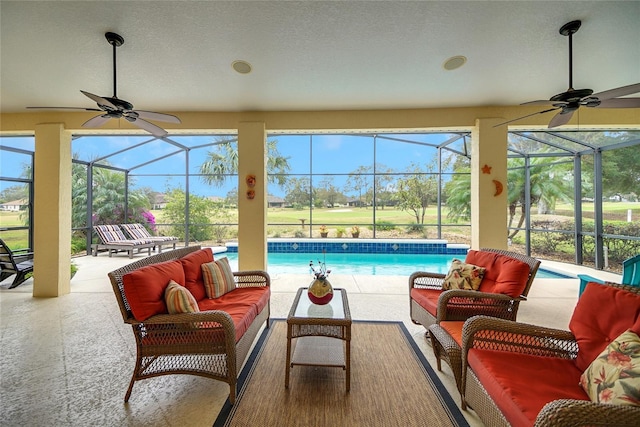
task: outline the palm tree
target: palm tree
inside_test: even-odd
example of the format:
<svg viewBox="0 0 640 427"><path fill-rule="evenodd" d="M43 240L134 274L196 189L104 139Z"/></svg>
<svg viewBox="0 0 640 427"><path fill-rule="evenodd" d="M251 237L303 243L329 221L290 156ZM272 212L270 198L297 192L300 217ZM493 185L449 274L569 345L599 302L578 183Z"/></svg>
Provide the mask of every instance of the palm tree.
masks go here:
<svg viewBox="0 0 640 427"><path fill-rule="evenodd" d="M146 223L146 220L142 217L142 213L150 208L150 203L148 198L144 191L135 190L128 193L128 214L125 219L124 205L125 183L124 173L113 171L109 169L94 166L93 173L93 198L92 200L94 221L99 224L119 224L125 222L135 222Z"/></svg>
<svg viewBox="0 0 640 427"><path fill-rule="evenodd" d="M238 173L238 158L237 139L226 137L216 137L216 146L219 151L208 151L206 160L201 164L200 169L201 179L207 184L219 187L230 177ZM277 149L277 140L269 140L267 143L267 151L268 155L267 164L268 179L270 183L275 183L282 186L286 181L285 175L290 169L288 161L289 157L283 157Z"/></svg>
<svg viewBox="0 0 640 427"><path fill-rule="evenodd" d="M470 171L470 167L464 167L457 170L450 181L445 184L444 191L446 198L447 214L447 218L453 222L464 221L470 221L471 217L471 202Z"/></svg>
<svg viewBox="0 0 640 427"><path fill-rule="evenodd" d="M529 164L530 205L541 204L553 207L558 199L570 203L572 199L572 188L566 184L570 172L565 163L557 164L544 157L535 157L530 159ZM518 232L524 222L526 215L526 206L525 191L526 187L524 170L525 160L521 158L509 159L508 179L508 192L509 214L508 227L511 228L519 205L520 215L516 228L508 237L513 238ZM569 177L571 183L573 178Z"/></svg>
<svg viewBox="0 0 640 427"><path fill-rule="evenodd" d="M553 207L558 199L567 202L572 202L572 188L567 182L570 177L571 169L565 164L557 164L545 157L535 157L530 159L530 174L529 178L531 205L542 204ZM516 228L508 237L512 238L518 233L526 218L526 204L525 193L526 187L524 167L525 163L523 158L509 159L507 183L508 188L507 199L509 216L508 221L508 227L511 228L519 210L520 214ZM471 199L470 174L456 174L446 187L448 212L447 216L451 221L469 220L471 212ZM455 172L469 172L467 169Z"/></svg>

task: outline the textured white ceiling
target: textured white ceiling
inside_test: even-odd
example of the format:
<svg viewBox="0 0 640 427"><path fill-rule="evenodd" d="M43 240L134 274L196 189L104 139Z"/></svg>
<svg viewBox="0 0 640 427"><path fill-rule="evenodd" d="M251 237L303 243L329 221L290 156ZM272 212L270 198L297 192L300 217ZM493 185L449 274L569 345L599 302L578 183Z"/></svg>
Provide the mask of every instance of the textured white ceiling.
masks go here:
<svg viewBox="0 0 640 427"><path fill-rule="evenodd" d="M2 112L24 112L27 106L95 107L80 89L103 96L113 95L112 51L103 34L109 30L124 36L125 44L118 49L118 97L133 103L138 110L173 111L323 110L510 105L548 97L568 89L568 39L557 32L568 21L579 19L584 23L574 38L574 87L600 91L640 82L640 2L530 1L416 1L341 2L215 1L52 1L0 1L0 107ZM464 67L450 72L442 69L446 58L462 54L469 59ZM247 75L236 74L230 64L238 58L252 63L253 71Z"/></svg>

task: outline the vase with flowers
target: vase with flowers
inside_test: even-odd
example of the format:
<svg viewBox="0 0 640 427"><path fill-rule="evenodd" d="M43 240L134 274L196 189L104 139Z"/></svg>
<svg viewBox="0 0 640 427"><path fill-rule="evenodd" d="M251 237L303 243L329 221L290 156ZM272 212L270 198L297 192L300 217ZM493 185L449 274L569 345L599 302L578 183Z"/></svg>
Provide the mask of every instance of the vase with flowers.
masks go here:
<svg viewBox="0 0 640 427"><path fill-rule="evenodd" d="M322 225L319 227L319 231L322 238L326 238L328 235L328 229L326 225Z"/></svg>
<svg viewBox="0 0 640 427"><path fill-rule="evenodd" d="M309 264L310 270L314 278L308 289L308 296L311 302L318 305L324 305L330 302L333 297L333 289L327 277L330 274L331 270L327 270L325 261L318 260L318 264L316 266L312 260ZM324 250L323 252L326 257L326 253Z"/></svg>

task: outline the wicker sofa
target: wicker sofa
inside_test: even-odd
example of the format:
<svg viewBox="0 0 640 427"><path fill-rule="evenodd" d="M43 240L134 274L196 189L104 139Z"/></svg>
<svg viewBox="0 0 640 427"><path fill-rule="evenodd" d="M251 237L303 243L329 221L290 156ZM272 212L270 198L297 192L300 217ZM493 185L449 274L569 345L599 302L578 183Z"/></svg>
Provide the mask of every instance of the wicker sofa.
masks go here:
<svg viewBox="0 0 640 427"><path fill-rule="evenodd" d="M463 391L466 402L487 426L640 426L640 406L640 391L638 387L640 362L625 353L640 355L640 341L625 341L627 352L616 346L623 335L631 331L637 335L640 331L640 288L608 283L604 285L590 283L576 306L567 331L554 329L484 316L473 317L465 322L462 331ZM623 388L631 395L617 394L626 402L612 401L602 403L618 392L614 380L626 379ZM581 379L594 392L591 397L581 385ZM610 364L605 373L604 363ZM594 377L585 376L590 370Z"/></svg>
<svg viewBox="0 0 640 427"><path fill-rule="evenodd" d="M270 277L265 271L232 272L235 288L216 298L207 298L201 265L214 261L211 248L201 249L198 245L169 251L151 256L108 273L124 322L131 325L135 338L137 353L134 371L124 401L129 400L134 383L139 380L170 374L190 374L210 378L228 383L230 388L229 402L235 404L237 376L263 323L269 328L270 304ZM185 287L197 302L199 312L185 312L178 314L168 314L165 291L171 279Z"/></svg>

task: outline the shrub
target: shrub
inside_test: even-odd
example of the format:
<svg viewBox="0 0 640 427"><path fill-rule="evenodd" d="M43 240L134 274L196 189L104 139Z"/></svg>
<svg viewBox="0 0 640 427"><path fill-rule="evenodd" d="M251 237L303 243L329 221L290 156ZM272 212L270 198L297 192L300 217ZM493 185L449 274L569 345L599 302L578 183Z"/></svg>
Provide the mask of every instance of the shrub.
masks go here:
<svg viewBox="0 0 640 427"><path fill-rule="evenodd" d="M382 221L382 220L376 222L376 226L377 230L382 231L391 231L396 229L396 227L392 222L388 221Z"/></svg>
<svg viewBox="0 0 640 427"><path fill-rule="evenodd" d="M412 224L406 227L406 231L409 233L423 233L423 226L419 224Z"/></svg>
<svg viewBox="0 0 640 427"><path fill-rule="evenodd" d="M211 239L212 235L212 228L207 225L210 223L210 217L214 211L214 203L205 198L191 194L189 200L189 204L190 224L188 229L190 239L196 241L206 241ZM185 205L186 199L185 192L181 189L172 189L166 193L167 200L167 204L163 212L163 218L172 224L172 235L181 236L185 236Z"/></svg>

